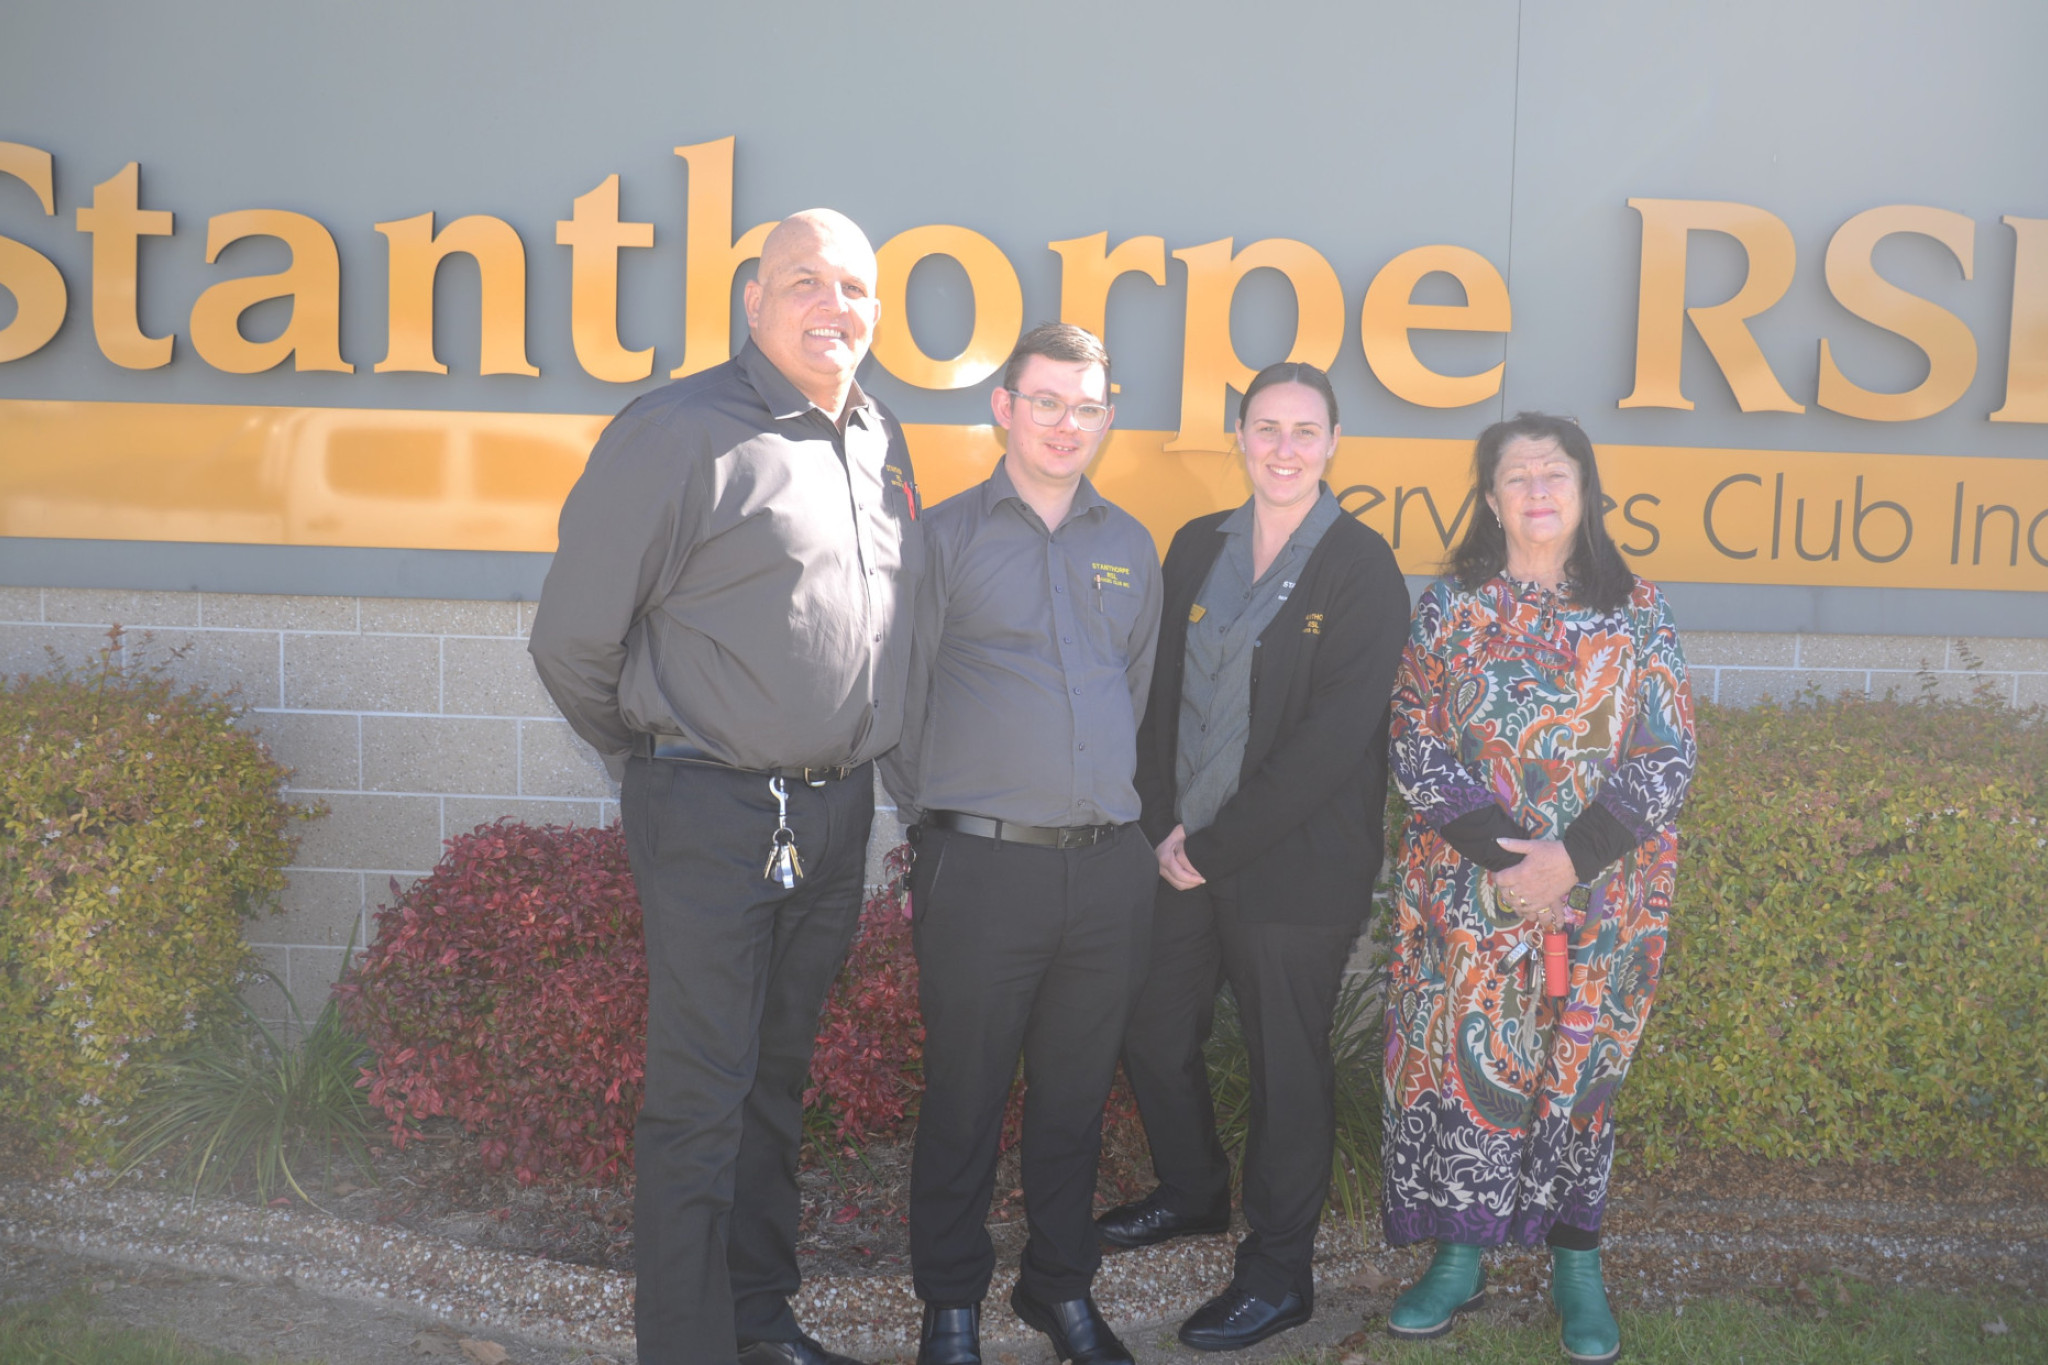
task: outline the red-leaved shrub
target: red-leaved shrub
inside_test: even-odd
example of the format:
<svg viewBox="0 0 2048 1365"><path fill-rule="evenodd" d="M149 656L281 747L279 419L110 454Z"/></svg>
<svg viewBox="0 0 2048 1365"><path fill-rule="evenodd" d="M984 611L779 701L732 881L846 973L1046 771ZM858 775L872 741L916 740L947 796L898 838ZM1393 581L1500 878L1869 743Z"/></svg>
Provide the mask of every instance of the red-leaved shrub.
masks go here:
<svg viewBox="0 0 2048 1365"><path fill-rule="evenodd" d="M827 1124L836 1142L856 1145L876 1136L892 1136L904 1131L922 1087L921 1061L924 1032L918 1001L917 968L911 945L910 922L900 886L909 851L902 845L887 855L885 888L866 903L860 932L826 1004L812 1062L811 1083L804 1096L813 1132Z"/></svg>
<svg viewBox="0 0 2048 1365"><path fill-rule="evenodd" d="M338 989L346 1016L377 1058L368 1076L371 1100L391 1120L394 1143L404 1143L410 1122L437 1115L455 1119L477 1138L487 1167L510 1167L522 1183L563 1173L610 1179L628 1170L644 1071L646 975L638 900L619 828L535 827L504 820L450 840L439 866L378 913L376 937L359 969ZM903 1133L921 1087L922 1031L909 929L900 891L889 889L867 902L861 931L823 1012L807 1101L812 1132L848 1145ZM892 886L905 854L901 848L890 859Z"/></svg>
<svg viewBox="0 0 2048 1365"><path fill-rule="evenodd" d="M617 828L535 827L505 820L450 840L439 866L378 912L376 937L358 970L338 989L345 1016L377 1058L369 1076L371 1101L391 1119L393 1142L403 1144L409 1121L446 1114L480 1139L480 1155L491 1170L509 1164L522 1184L562 1171L609 1177L628 1165L643 1076L646 984L640 905Z"/></svg>

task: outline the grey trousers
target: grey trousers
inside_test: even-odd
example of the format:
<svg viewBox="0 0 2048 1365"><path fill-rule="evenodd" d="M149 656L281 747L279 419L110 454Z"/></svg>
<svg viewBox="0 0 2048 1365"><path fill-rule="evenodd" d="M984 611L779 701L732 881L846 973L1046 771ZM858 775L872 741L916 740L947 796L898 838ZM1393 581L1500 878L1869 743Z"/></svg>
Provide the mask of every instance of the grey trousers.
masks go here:
<svg viewBox="0 0 2048 1365"><path fill-rule="evenodd" d="M817 789L789 781L790 817L807 874L790 892L762 877L777 808L766 777L698 764L638 758L630 760L621 791L622 820L643 912L650 987L645 1095L635 1134L636 1333L642 1365L732 1365L742 1342L792 1339L800 1331L787 1302L799 1285L795 1248L799 1203L796 1171L802 1134L801 1104L821 1008L858 926L873 798L870 766Z"/></svg>

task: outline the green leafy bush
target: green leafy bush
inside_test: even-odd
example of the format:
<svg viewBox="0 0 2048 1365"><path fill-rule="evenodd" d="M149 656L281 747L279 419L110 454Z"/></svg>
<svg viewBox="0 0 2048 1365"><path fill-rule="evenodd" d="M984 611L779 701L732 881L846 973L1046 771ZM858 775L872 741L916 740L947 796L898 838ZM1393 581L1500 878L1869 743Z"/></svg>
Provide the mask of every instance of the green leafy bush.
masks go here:
<svg viewBox="0 0 2048 1365"><path fill-rule="evenodd" d="M1680 824L1681 862L1663 978L1642 1053L1619 1097L1622 1133L1653 1164L1669 1159L1682 1141L1773 1157L1899 1160L1953 1157L1987 1163L2048 1161L2048 759L2048 722L1991 701L1922 700L1816 700L1744 710L1700 707L1700 764Z"/></svg>
<svg viewBox="0 0 2048 1365"><path fill-rule="evenodd" d="M110 1118L124 1112L141 1083L141 1063L167 1054L231 1003L236 980L248 964L242 922L274 900L293 848L289 825L316 812L291 806L280 794L286 774L238 724L241 710L229 697L177 686L157 667L125 666L118 626L92 664L15 678L0 691L0 952L0 1098L50 1150L95 1155L112 1143Z"/></svg>

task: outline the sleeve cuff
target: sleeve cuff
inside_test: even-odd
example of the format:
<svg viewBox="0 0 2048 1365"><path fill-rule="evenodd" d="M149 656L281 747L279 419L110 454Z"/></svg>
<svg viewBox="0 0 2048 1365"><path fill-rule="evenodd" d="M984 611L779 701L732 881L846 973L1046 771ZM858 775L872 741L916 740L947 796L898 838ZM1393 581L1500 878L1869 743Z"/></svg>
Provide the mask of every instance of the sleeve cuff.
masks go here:
<svg viewBox="0 0 2048 1365"><path fill-rule="evenodd" d="M1495 842L1500 838L1526 839L1533 836L1498 805L1490 804L1460 816L1440 827L1438 833L1464 857L1491 871L1501 871L1521 863L1524 855L1508 851Z"/></svg>
<svg viewBox="0 0 2048 1365"><path fill-rule="evenodd" d="M1565 832L1562 840L1581 882L1590 882L1640 841L1607 807L1595 802L1587 807Z"/></svg>

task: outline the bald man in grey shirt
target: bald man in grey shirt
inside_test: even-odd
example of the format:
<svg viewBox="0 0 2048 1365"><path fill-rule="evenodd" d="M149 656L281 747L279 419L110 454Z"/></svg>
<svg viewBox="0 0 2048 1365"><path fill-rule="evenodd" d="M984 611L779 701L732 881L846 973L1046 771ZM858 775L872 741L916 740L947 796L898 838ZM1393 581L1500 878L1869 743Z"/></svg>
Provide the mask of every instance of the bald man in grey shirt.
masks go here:
<svg viewBox="0 0 2048 1365"><path fill-rule="evenodd" d="M771 232L745 297L751 339L736 359L637 399L608 426L562 513L560 542L530 637L536 668L564 715L622 779L621 816L643 913L649 983L646 1077L635 1137L636 1332L642 1365L853 1365L805 1335L794 1317L801 1100L821 1006L858 924L873 799L871 759L897 742L909 653L910 608L924 559L911 469L900 426L853 379L877 318L874 254L857 226L834 212L795 214ZM788 839L801 860L778 866L769 851Z"/></svg>
<svg viewBox="0 0 2048 1365"><path fill-rule="evenodd" d="M1143 525L1099 496L1083 474L1110 422L1107 352L1083 329L1048 324L1023 337L991 402L1008 450L988 480L935 507L926 520L928 568L918 598L903 744L883 762L884 780L917 821L910 889L925 1031L925 1087L913 1157L909 1234L915 1290L925 1303L918 1365L978 1365L980 1309L996 1264L986 1225L1005 1103L1021 1052L1027 1078L1021 1168L1030 1233L1011 1306L1075 1365L1121 1365L1131 1357L1097 1311L1089 1290L1100 1258L1091 1221L1102 1117L1127 1013L1147 963L1157 863L1137 821L1136 730L1151 675L1162 595L1156 549Z"/></svg>

